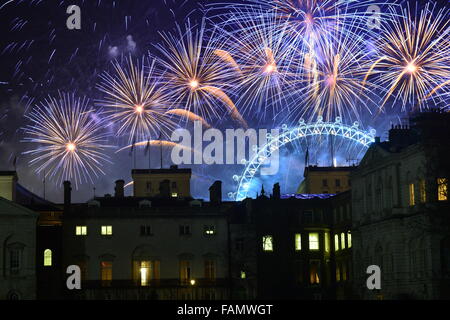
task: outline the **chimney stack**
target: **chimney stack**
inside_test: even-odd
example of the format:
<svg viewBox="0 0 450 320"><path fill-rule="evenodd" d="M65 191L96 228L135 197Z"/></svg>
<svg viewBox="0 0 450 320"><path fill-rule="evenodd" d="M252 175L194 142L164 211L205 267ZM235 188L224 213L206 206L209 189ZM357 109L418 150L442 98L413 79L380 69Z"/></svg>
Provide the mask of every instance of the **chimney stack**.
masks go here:
<svg viewBox="0 0 450 320"><path fill-rule="evenodd" d="M280 186L278 182L274 184L273 189L273 199L277 200L281 198L280 190Z"/></svg>
<svg viewBox="0 0 450 320"><path fill-rule="evenodd" d="M124 189L125 181L123 180L118 180L116 181L115 182L115 197L118 198L123 198L124 196Z"/></svg>
<svg viewBox="0 0 450 320"><path fill-rule="evenodd" d="M220 181L215 181L211 187L209 188L210 196L210 200L211 204L219 205L222 201L222 182Z"/></svg>
<svg viewBox="0 0 450 320"><path fill-rule="evenodd" d="M64 211L67 211L69 208L71 204L71 192L72 190L70 181L65 181L63 182L64 188Z"/></svg>

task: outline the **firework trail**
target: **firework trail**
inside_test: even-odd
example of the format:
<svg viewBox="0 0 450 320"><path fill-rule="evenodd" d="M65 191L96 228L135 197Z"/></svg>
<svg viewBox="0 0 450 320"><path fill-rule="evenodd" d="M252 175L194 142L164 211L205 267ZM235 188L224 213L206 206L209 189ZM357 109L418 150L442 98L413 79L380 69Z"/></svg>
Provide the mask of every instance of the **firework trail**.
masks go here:
<svg viewBox="0 0 450 320"><path fill-rule="evenodd" d="M167 110L166 114L175 115L179 116L188 120L192 122L199 121L201 122L203 126L207 128L211 128L211 125L210 125L201 117L189 111L182 109L172 109L168 111Z"/></svg>
<svg viewBox="0 0 450 320"><path fill-rule="evenodd" d="M97 87L105 95L103 99L98 101L98 105L106 109L107 120L118 125L117 136L128 134L128 142L147 139L153 136L157 136L162 132L166 134L174 127L173 122L165 114L169 106L168 97L164 92L160 84L159 78L155 76L155 60L151 61L146 67L144 58L140 63L135 64L130 56L123 68L118 61L113 62L114 75L106 72L101 75L101 81Z"/></svg>
<svg viewBox="0 0 450 320"><path fill-rule="evenodd" d="M31 143L35 148L24 153L34 157L30 162L30 166L35 166L38 174L45 172L45 176L57 180L58 184L65 180L70 180L75 182L76 187L83 182L92 182L92 176L98 177L99 173L104 174L102 168L105 162L110 162L104 152L111 146L106 145L106 135L102 131L101 121L89 106L89 100L77 98L72 94L60 94L58 98L49 97L25 116L31 123L23 128L26 136L22 141Z"/></svg>
<svg viewBox="0 0 450 320"><path fill-rule="evenodd" d="M135 142L135 143L125 146L117 150L116 153L120 152L127 149L131 149L135 147L143 146L147 146L149 144L150 146L165 147L177 147L183 150L200 155L201 157L202 155L201 151L199 151L181 144L176 143L176 142L164 140L147 140L145 141Z"/></svg>
<svg viewBox="0 0 450 320"><path fill-rule="evenodd" d="M450 70L450 54L449 37L450 33L449 22L449 11L445 9L437 10L428 3L418 15L409 6L401 10L401 15L397 14L395 10L391 8L392 15L396 18L390 23L383 24L381 34L375 43L375 47L379 49L377 53L377 58L365 78L373 77L377 84L388 89L383 99L380 109L381 111L388 100L393 99L393 103L399 101L404 112L409 104L411 108L424 108L426 98L431 96L437 90L444 87L449 78Z"/></svg>
<svg viewBox="0 0 450 320"><path fill-rule="evenodd" d="M164 70L163 83L170 95L173 107L184 109L198 115L206 120L223 118L224 114L232 112L235 118L239 119L239 113L226 92L232 89L236 83L234 70L223 63L221 59L215 54L215 50L221 50L221 44L214 40L214 30L210 36L206 34L205 20L197 27L193 27L188 20L184 30L177 25L177 33L161 33L164 42L156 46L162 56L159 62Z"/></svg>

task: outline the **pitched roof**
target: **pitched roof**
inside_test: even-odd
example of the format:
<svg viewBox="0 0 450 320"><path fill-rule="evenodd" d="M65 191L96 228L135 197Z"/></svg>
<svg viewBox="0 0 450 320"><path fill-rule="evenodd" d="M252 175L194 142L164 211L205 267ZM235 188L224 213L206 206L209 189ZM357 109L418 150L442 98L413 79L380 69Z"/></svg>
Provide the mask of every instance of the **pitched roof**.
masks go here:
<svg viewBox="0 0 450 320"><path fill-rule="evenodd" d="M39 214L27 208L8 200L2 197L0 197L0 216L22 216L38 218Z"/></svg>

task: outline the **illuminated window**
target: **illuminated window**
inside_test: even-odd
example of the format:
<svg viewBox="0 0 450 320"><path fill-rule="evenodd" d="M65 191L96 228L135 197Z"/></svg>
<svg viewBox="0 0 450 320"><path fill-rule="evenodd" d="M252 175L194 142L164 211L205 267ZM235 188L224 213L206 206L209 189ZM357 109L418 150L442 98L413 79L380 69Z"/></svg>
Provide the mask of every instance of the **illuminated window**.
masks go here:
<svg viewBox="0 0 450 320"><path fill-rule="evenodd" d="M310 260L310 283L313 284L319 284L320 282L320 261L318 260Z"/></svg>
<svg viewBox="0 0 450 320"><path fill-rule="evenodd" d="M79 236L87 235L87 226L76 226L76 235Z"/></svg>
<svg viewBox="0 0 450 320"><path fill-rule="evenodd" d="M147 286L149 285L151 270L151 265L150 261L141 261L140 268L140 282L141 286Z"/></svg>
<svg viewBox="0 0 450 320"><path fill-rule="evenodd" d="M448 183L447 178L439 178L437 179L438 191L438 200L440 201L444 201L448 200Z"/></svg>
<svg viewBox="0 0 450 320"><path fill-rule="evenodd" d="M152 280L159 280L159 270L160 262L156 260L155 261L143 260L145 261L137 260L133 262L133 278L136 284L142 286L149 286Z"/></svg>
<svg viewBox="0 0 450 320"><path fill-rule="evenodd" d="M346 245L345 244L345 234L343 233L341 233L341 248L344 249L345 249Z"/></svg>
<svg viewBox="0 0 450 320"><path fill-rule="evenodd" d="M309 249L312 250L319 250L319 234L317 233L309 233Z"/></svg>
<svg viewBox="0 0 450 320"><path fill-rule="evenodd" d="M296 251L300 251L301 249L301 234L295 234L295 249Z"/></svg>
<svg viewBox="0 0 450 320"><path fill-rule="evenodd" d="M335 233L334 238L335 251L338 251L339 249L339 236L340 235L336 234Z"/></svg>
<svg viewBox="0 0 450 320"><path fill-rule="evenodd" d="M414 206L415 205L415 201L414 184L412 183L410 184L409 185L409 204L410 206Z"/></svg>
<svg viewBox="0 0 450 320"><path fill-rule="evenodd" d="M112 226L101 226L101 235L112 235Z"/></svg>
<svg viewBox="0 0 450 320"><path fill-rule="evenodd" d="M204 267L205 274L205 278L209 280L215 280L216 276L215 260L205 260Z"/></svg>
<svg viewBox="0 0 450 320"><path fill-rule="evenodd" d="M263 250L266 251L273 251L273 237L270 235L265 235L267 236L263 236Z"/></svg>
<svg viewBox="0 0 450 320"><path fill-rule="evenodd" d="M338 263L336 263L336 280L338 283L341 279L340 264Z"/></svg>
<svg viewBox="0 0 450 320"><path fill-rule="evenodd" d="M215 233L215 226L211 225L205 225L204 228L204 234L207 235L214 235Z"/></svg>
<svg viewBox="0 0 450 320"><path fill-rule="evenodd" d="M426 185L425 180L421 180L419 185L420 189L420 201L423 203L427 202L426 201Z"/></svg>
<svg viewBox="0 0 450 320"><path fill-rule="evenodd" d="M181 262L180 260L180 279L182 284L188 284L190 279L191 279L191 272L190 261L186 260L182 260Z"/></svg>
<svg viewBox="0 0 450 320"><path fill-rule="evenodd" d="M325 252L330 252L330 236L328 232L325 232L324 237L325 235Z"/></svg>
<svg viewBox="0 0 450 320"><path fill-rule="evenodd" d="M246 279L246 272L241 270L240 273L240 278L242 279Z"/></svg>
<svg viewBox="0 0 450 320"><path fill-rule="evenodd" d="M44 252L44 266L52 266L52 251L50 249L46 249Z"/></svg>
<svg viewBox="0 0 450 320"><path fill-rule="evenodd" d="M174 197L178 197L178 193L174 192L172 192L171 196Z"/></svg>
<svg viewBox="0 0 450 320"><path fill-rule="evenodd" d="M112 262L108 261L102 261L101 264L101 277L102 285L105 286L109 286L111 285L112 277Z"/></svg>
<svg viewBox="0 0 450 320"><path fill-rule="evenodd" d="M351 233L349 230L347 233L347 238L348 248L351 248L352 246L352 242Z"/></svg>

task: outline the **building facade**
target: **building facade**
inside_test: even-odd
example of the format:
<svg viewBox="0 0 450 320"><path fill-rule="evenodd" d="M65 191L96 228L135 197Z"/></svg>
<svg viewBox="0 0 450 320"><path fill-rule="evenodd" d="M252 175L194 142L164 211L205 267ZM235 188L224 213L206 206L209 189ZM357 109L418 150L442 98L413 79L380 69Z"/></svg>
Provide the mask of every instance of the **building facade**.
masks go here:
<svg viewBox="0 0 450 320"><path fill-rule="evenodd" d="M450 134L448 129L449 115L435 112L431 112L411 119L412 127L400 126L393 127L389 133L389 141L382 142L378 139L368 150L357 169L352 174L353 239L355 244L353 257L355 285L355 290L362 299L436 299L449 297L449 247L450 227L448 213L450 212L447 193L449 174L448 162L443 155L448 154ZM368 290L366 286L366 270L369 265L378 265L381 269L381 290Z"/></svg>
<svg viewBox="0 0 450 320"><path fill-rule="evenodd" d="M329 167L313 166L311 165L304 168L304 179L298 188L297 194L336 194L341 192L348 191L351 187L350 174L357 166L332 167L334 166Z"/></svg>

